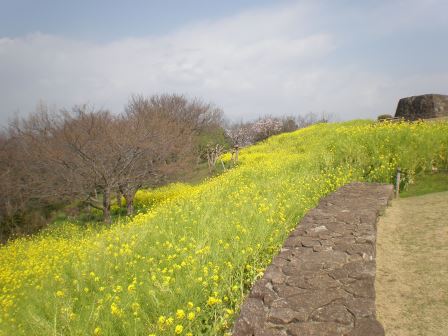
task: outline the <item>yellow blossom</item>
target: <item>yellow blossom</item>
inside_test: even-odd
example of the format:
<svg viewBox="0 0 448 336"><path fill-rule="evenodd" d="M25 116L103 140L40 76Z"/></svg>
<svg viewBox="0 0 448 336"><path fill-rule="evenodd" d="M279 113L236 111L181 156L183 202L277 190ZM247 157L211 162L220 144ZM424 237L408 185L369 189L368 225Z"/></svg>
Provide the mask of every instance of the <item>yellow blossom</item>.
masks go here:
<svg viewBox="0 0 448 336"><path fill-rule="evenodd" d="M182 320L185 316L185 311L181 309L180 309L176 311L176 318Z"/></svg>
<svg viewBox="0 0 448 336"><path fill-rule="evenodd" d="M183 326L181 325L176 325L175 330L175 334L178 334L176 335L182 334L183 330Z"/></svg>

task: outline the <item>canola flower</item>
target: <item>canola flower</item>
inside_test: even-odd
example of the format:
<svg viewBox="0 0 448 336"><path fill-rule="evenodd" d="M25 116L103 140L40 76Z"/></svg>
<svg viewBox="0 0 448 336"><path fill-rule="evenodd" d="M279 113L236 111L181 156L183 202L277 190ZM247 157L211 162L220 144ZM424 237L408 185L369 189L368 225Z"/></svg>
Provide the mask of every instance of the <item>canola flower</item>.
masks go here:
<svg viewBox="0 0 448 336"><path fill-rule="evenodd" d="M259 278L290 232L307 211L316 205L323 196L352 181L392 182L397 166L402 168L405 183L411 183L415 176L425 170L448 167L448 122L374 123L367 120L338 124L320 124L291 133L273 137L262 143L242 150L238 167L196 186L177 184L150 191L138 191L136 202L146 209L131 219L123 219L109 228L81 227L68 222L31 237L18 239L0 247L0 335L191 335L228 335L241 303L255 280Z"/></svg>

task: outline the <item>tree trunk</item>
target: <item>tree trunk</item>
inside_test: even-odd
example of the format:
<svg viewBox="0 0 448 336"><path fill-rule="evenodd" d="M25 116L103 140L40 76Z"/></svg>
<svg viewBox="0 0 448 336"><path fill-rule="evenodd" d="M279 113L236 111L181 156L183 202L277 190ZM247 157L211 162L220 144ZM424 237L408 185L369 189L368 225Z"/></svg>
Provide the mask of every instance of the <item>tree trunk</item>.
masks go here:
<svg viewBox="0 0 448 336"><path fill-rule="evenodd" d="M237 145L233 148L235 149L234 164L237 164L238 162L239 146Z"/></svg>
<svg viewBox="0 0 448 336"><path fill-rule="evenodd" d="M127 190L123 195L126 201L127 215L129 216L133 215L134 211L134 203L133 205L135 194L136 192L133 190Z"/></svg>
<svg viewBox="0 0 448 336"><path fill-rule="evenodd" d="M212 162L212 158L210 153L207 153L207 161L210 174L211 173L213 169Z"/></svg>
<svg viewBox="0 0 448 336"><path fill-rule="evenodd" d="M111 219L110 204L111 203L110 196L110 189L106 188L105 189L103 193L103 219L105 223L109 224L111 223Z"/></svg>
<svg viewBox="0 0 448 336"><path fill-rule="evenodd" d="M120 209L122 205L121 199L122 201L122 193L119 191L118 190L116 194L117 204Z"/></svg>
<svg viewBox="0 0 448 336"><path fill-rule="evenodd" d="M126 212L128 216L132 216L134 213L134 202L135 194L140 186L135 187L127 186L126 188L122 186L121 187L121 192L126 202Z"/></svg>

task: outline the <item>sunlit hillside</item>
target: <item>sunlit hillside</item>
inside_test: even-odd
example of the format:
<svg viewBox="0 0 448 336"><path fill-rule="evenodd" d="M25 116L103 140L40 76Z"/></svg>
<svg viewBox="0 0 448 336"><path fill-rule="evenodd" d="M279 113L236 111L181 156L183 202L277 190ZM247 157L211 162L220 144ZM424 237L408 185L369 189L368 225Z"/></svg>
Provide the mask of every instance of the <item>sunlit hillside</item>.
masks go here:
<svg viewBox="0 0 448 336"><path fill-rule="evenodd" d="M68 223L33 237L15 240L0 248L0 335L221 335L230 331L235 314L250 286L262 273L289 233L297 224L301 217L325 195L351 181L370 181L391 183L397 167L401 166L404 184L411 182L415 175L425 170L448 167L448 122L386 123L375 123L368 121L356 121L346 123L317 125L291 133L283 134L241 151L239 166L197 186L177 184L162 192L140 191L136 201L153 205L148 211L104 229L84 228Z"/></svg>

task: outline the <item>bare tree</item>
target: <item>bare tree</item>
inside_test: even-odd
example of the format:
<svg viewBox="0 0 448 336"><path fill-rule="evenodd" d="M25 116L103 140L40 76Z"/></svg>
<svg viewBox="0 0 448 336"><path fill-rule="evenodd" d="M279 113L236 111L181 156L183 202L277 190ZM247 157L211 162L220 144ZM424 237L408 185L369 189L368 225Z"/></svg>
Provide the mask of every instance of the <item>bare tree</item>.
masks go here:
<svg viewBox="0 0 448 336"><path fill-rule="evenodd" d="M101 110L97 111L87 106L78 106L69 111L65 110L54 112L42 109L29 117L16 123L15 127L22 140L22 152L28 163L27 173L30 177L28 187L33 195L41 199L53 199L57 198L68 199L78 198L93 207L103 210L105 221L110 222L110 194L117 185L117 180L113 170L116 164L116 154L113 150L115 144L114 117L107 111ZM97 198L98 192L102 194L102 199Z"/></svg>
<svg viewBox="0 0 448 336"><path fill-rule="evenodd" d="M136 191L143 186L155 186L167 181L194 162L195 150L199 133L219 125L223 112L210 104L205 104L198 100L187 100L184 96L172 95L148 97L136 96L131 98L124 114L116 116L105 110L97 110L86 105L76 106L71 110L51 111L43 104L30 117L14 121L10 138L18 139L14 143L21 156L12 160L23 168L20 178L26 187L26 194L41 201L68 200L78 199L92 207L103 210L104 221L110 222L111 195L121 193L126 201L128 214L133 214L133 201ZM8 174L12 169L4 167L0 180L11 180ZM10 151L2 151L1 156L10 155ZM12 202L1 200L5 207ZM0 145L8 143L3 137Z"/></svg>
<svg viewBox="0 0 448 336"><path fill-rule="evenodd" d="M331 117L331 116L324 113L320 115L316 114L312 112L310 112L304 115L299 115L297 118L297 122L298 128L304 128L317 123L326 123L330 121Z"/></svg>
<svg viewBox="0 0 448 336"><path fill-rule="evenodd" d="M0 138L0 240L4 241L11 236L31 233L40 228L44 225L49 214L50 201L40 196L46 195L43 190L33 190L37 178L45 178L45 176L38 176L31 173L32 169L37 171L36 163L29 160L24 150L24 139L19 136L13 127L3 132ZM53 199L51 208L60 203L60 199Z"/></svg>
<svg viewBox="0 0 448 336"><path fill-rule="evenodd" d="M139 96L135 96L130 99L124 115L120 120L120 132L124 139L121 150L122 154L123 168L118 175L119 181L119 188L126 200L128 215L133 213L133 201L136 191L143 186L156 186L169 180L179 172L188 168L194 163L194 133L196 124L182 115L182 111L188 110L188 102L180 100L178 96L165 96L160 100ZM190 111L190 115L194 113Z"/></svg>
<svg viewBox="0 0 448 336"><path fill-rule="evenodd" d="M219 144L208 144L204 147L202 151L202 155L206 158L208 164L209 172L211 172L215 169L216 163L217 161L224 152L224 146L218 143Z"/></svg>
<svg viewBox="0 0 448 336"><path fill-rule="evenodd" d="M149 98L145 98L141 96L135 96L131 98L131 101L139 101L146 100L145 104L151 107L152 111L164 114L187 125L197 134L208 129L221 126L223 119L223 111L217 107L210 103L205 103L197 98L189 100L184 95L170 94L165 94L163 95L154 95Z"/></svg>
<svg viewBox="0 0 448 336"><path fill-rule="evenodd" d="M292 116L285 116L281 118L282 129L281 130L282 133L286 132L290 132L294 131L298 129L298 125L296 120L297 119Z"/></svg>
<svg viewBox="0 0 448 336"><path fill-rule="evenodd" d="M227 128L226 133L232 145L240 147L240 148L248 146L254 143L252 128L252 123L238 123L234 124Z"/></svg>
<svg viewBox="0 0 448 336"><path fill-rule="evenodd" d="M10 235L10 233L16 230L16 224L13 217L23 208L24 202L19 191L20 185L20 181L16 178L19 176L15 147L14 143L8 137L6 133L1 133L0 136L0 217L1 228L0 233L0 240L3 241Z"/></svg>
<svg viewBox="0 0 448 336"><path fill-rule="evenodd" d="M254 123L251 128L253 134L253 138L255 142L261 141L273 135L278 134L282 132L282 126L283 126L282 122L279 118L275 118L270 116L266 116L268 117L261 118Z"/></svg>

